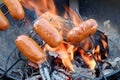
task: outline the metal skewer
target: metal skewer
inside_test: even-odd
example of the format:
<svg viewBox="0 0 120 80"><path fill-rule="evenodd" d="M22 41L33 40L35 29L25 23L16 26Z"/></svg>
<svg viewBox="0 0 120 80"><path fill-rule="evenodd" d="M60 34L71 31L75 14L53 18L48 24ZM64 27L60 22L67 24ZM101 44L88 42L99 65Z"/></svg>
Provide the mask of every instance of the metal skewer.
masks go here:
<svg viewBox="0 0 120 80"><path fill-rule="evenodd" d="M92 48L88 50L87 50L83 47L84 46L80 44L80 48L82 48L86 53L90 53L92 56L99 70L101 74L104 79L104 80L108 80L107 79L104 75L96 59L93 52L92 52L94 48L95 47L93 46L93 48ZM82 21L83 21L83 19L80 14L77 8L76 7L76 12ZM94 41L95 40L91 39L93 42L94 45ZM89 37L91 38L91 36Z"/></svg>

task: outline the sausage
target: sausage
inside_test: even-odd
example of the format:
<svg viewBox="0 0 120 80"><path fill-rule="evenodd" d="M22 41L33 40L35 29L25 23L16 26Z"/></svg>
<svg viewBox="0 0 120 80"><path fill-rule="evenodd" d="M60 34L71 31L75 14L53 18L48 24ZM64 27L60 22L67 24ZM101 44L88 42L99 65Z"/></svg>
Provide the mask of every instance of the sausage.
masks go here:
<svg viewBox="0 0 120 80"><path fill-rule="evenodd" d="M63 39L62 35L60 35L60 34L57 30L57 29L52 26L47 20L40 18L34 23L34 31L45 41L48 45L52 47L56 47L60 45L62 43Z"/></svg>
<svg viewBox="0 0 120 80"><path fill-rule="evenodd" d="M6 30L9 26L9 22L7 18L5 16L1 10L0 11L0 30L3 31L1 30Z"/></svg>
<svg viewBox="0 0 120 80"><path fill-rule="evenodd" d="M90 20L87 20L83 22L82 22L77 26L79 27L75 27L67 33L66 38L67 41L71 43L75 44L90 36L91 35L92 35L96 32L97 28L98 25L96 21L92 19L88 19Z"/></svg>
<svg viewBox="0 0 120 80"><path fill-rule="evenodd" d="M30 10L34 10L33 6L29 3L32 1L32 0L20 0L20 3L26 8ZM34 1L34 0L33 1L32 4Z"/></svg>
<svg viewBox="0 0 120 80"><path fill-rule="evenodd" d="M44 52L40 47L33 39L28 37L29 36L21 35L19 36L18 36L15 42L16 43L16 47L20 50L22 54L26 57L32 62L36 64L38 64L44 61L45 61L45 53Z"/></svg>
<svg viewBox="0 0 120 80"><path fill-rule="evenodd" d="M25 14L22 6L19 1L20 0L2 0L5 5L8 9L8 10L10 13L10 14L12 17L13 18L17 20L19 20L23 19Z"/></svg>

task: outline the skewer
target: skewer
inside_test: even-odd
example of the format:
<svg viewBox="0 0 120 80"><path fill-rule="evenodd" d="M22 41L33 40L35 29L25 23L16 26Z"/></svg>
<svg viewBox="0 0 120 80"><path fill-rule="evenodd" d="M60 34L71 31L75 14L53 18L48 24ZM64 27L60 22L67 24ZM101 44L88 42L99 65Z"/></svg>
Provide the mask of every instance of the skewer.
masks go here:
<svg viewBox="0 0 120 80"><path fill-rule="evenodd" d="M0 5L1 5L0 8L1 9L5 7L5 6L2 2ZM5 15L7 15L9 13L8 9L4 14Z"/></svg>
<svg viewBox="0 0 120 80"><path fill-rule="evenodd" d="M107 79L104 75L96 59L93 52L92 52L94 48L94 47L93 45L93 48L92 48L88 50L87 50L83 47L84 46L80 44L80 46L86 53L90 53L92 56L99 70L101 74L104 79L104 80L108 80ZM76 12L81 20L83 21L83 19L80 14L77 8L76 7ZM92 40L94 44L94 40L92 38ZM91 38L91 37L90 36L90 38Z"/></svg>

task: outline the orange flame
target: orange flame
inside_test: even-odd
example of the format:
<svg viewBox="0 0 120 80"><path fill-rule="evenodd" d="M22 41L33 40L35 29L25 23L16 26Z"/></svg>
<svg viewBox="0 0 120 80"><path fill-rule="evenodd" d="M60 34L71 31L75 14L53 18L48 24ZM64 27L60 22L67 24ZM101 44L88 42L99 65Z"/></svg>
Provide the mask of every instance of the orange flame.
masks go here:
<svg viewBox="0 0 120 80"><path fill-rule="evenodd" d="M103 45L104 49L108 48L107 47L107 44L105 40L101 39L101 41Z"/></svg>
<svg viewBox="0 0 120 80"><path fill-rule="evenodd" d="M100 50L100 46L98 44L97 46L94 50L94 54L97 61L101 61L101 57Z"/></svg>
<svg viewBox="0 0 120 80"><path fill-rule="evenodd" d="M74 56L74 51L78 49L74 48L74 46L66 43L64 41L64 43L60 45L60 46L56 48L52 48L48 45L45 45L44 49L49 51L58 53L60 57L61 58L64 65L66 67L73 71L75 71L71 61L73 60Z"/></svg>
<svg viewBox="0 0 120 80"><path fill-rule="evenodd" d="M91 54L84 53L86 52L82 49L79 50L81 56L86 64L86 66L87 64L90 69L94 69L96 65L96 64ZM93 44L90 38L86 38L86 39L82 41L82 42L84 49L88 50L92 48L93 46Z"/></svg>
<svg viewBox="0 0 120 80"><path fill-rule="evenodd" d="M95 61L92 56L91 54L86 54L83 50L79 50L79 51L81 55L81 56L90 69L94 69L96 65Z"/></svg>
<svg viewBox="0 0 120 80"><path fill-rule="evenodd" d="M54 14L57 14L57 11L53 0L21 0L22 5L28 9L32 10L36 10L35 11L39 17L42 13L43 13L47 11L48 11Z"/></svg>

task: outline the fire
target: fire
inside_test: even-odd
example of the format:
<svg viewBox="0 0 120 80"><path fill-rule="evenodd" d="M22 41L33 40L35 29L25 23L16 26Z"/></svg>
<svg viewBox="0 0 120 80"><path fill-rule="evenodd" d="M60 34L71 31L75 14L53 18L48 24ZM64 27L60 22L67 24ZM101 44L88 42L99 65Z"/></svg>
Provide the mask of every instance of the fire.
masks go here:
<svg viewBox="0 0 120 80"><path fill-rule="evenodd" d="M27 9L34 10L35 10L36 14L39 16L43 13L47 11L53 13L53 14L57 14L57 11L53 0L20 0L23 6L27 8Z"/></svg>
<svg viewBox="0 0 120 80"><path fill-rule="evenodd" d="M94 50L94 54L97 61L101 61L101 57L100 50L100 46L98 44L97 46Z"/></svg>
<svg viewBox="0 0 120 80"><path fill-rule="evenodd" d="M80 48L79 51L80 54L86 64L86 66L87 64L90 69L94 69L96 65L95 61L90 53L89 54L84 51L84 50ZM83 45L82 47L86 50L88 50L92 48L93 48L93 43L90 38L87 38L81 42ZM96 50L97 49L93 49L93 54Z"/></svg>
<svg viewBox="0 0 120 80"><path fill-rule="evenodd" d="M72 61L74 57L74 51L78 50L72 45L68 44L65 42L64 43L60 45L60 46L56 48L52 48L48 45L46 44L44 48L44 50L47 50L53 52L55 52L60 55L58 56L61 58L64 65L66 67L73 71L75 71L73 65L72 66Z"/></svg>
<svg viewBox="0 0 120 80"><path fill-rule="evenodd" d="M96 65L95 61L92 56L91 54L87 54L83 51L85 50L80 49L79 51L81 56L90 69L94 69Z"/></svg>
<svg viewBox="0 0 120 80"><path fill-rule="evenodd" d="M104 49L108 48L107 47L107 44L105 40L101 39L101 41L103 45Z"/></svg>
<svg viewBox="0 0 120 80"><path fill-rule="evenodd" d="M73 71L75 71L74 67L72 63L73 60L74 62L74 57L75 51L79 50L78 51L79 53L83 59L90 69L94 69L96 65L95 61L92 56L91 54L87 54L82 48L79 48L74 45L68 43L64 41L63 43L56 48L51 48L47 43L44 47L44 51L48 51L55 52L60 55L58 56L61 58L62 62L64 65L66 67ZM40 15L46 12L49 12L55 14L57 14L57 10L54 3L54 0L21 0L22 5L28 9L32 10L36 10L35 11L38 16L42 16ZM84 48L87 50L91 49L92 48L93 48L93 52L95 57L97 61L101 61L101 56L102 52L101 54L100 51L101 46L99 45L97 45L94 49L93 46L94 46L93 43L90 38L88 38L84 40L80 43L82 43ZM66 19L68 18L68 15L72 21L72 24L73 22L74 26L78 26L82 21L76 12L69 7L65 7L65 11L66 10L63 17ZM102 44L104 48L105 49L106 49L108 45L107 44L105 40L101 39ZM55 19L56 20L56 24L57 22L58 24L53 26L57 28L58 28L58 31L61 27L61 24L59 25L59 21L61 20L57 20ZM106 58L108 55L107 51L105 54ZM64 32L69 32L67 31L69 30L65 29L66 31ZM49 15L45 16L48 17L49 17ZM63 34L61 31L60 34ZM101 36L104 38L104 35ZM54 24L55 22L55 21L53 21ZM50 15L52 15L51 13ZM51 23L52 25L52 21Z"/></svg>

